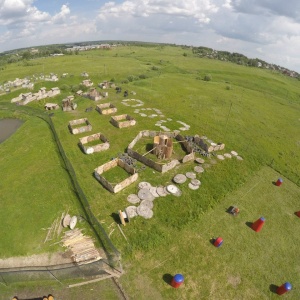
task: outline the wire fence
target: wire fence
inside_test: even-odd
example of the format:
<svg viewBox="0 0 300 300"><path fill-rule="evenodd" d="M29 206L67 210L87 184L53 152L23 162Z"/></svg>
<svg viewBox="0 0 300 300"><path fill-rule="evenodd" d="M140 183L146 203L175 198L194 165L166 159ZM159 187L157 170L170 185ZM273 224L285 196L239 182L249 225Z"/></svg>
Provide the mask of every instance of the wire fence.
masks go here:
<svg viewBox="0 0 300 300"><path fill-rule="evenodd" d="M0 269L0 283L6 286L10 285L17 282L40 281L47 281L51 282L56 281L63 285L69 280L92 279L99 276L104 275L111 276L111 273L106 270L107 265L103 259L97 261L86 264L78 265L73 263L69 264L51 266L31 267Z"/></svg>
<svg viewBox="0 0 300 300"><path fill-rule="evenodd" d="M0 104L0 109L7 110L40 118L48 124L55 140L61 156L69 175L81 205L85 218L93 230L97 238L104 250L107 256L107 264L111 267L122 273L122 267L120 261L121 257L120 253L113 244L102 226L94 215L90 207L88 200L78 182L74 169L65 152L55 129L55 127L49 115L41 110L30 107L22 106L16 106L15 104L5 103L5 105ZM35 267L31 268L4 269L0 269L0 283L2 279L4 284L14 281L23 281L23 279L38 280L59 278L64 279L64 276L72 278L80 277L81 278L89 274L88 276L93 276L95 265L99 275L107 272L100 267L103 267L102 261L84 265L66 265L58 267L43 267L39 268Z"/></svg>

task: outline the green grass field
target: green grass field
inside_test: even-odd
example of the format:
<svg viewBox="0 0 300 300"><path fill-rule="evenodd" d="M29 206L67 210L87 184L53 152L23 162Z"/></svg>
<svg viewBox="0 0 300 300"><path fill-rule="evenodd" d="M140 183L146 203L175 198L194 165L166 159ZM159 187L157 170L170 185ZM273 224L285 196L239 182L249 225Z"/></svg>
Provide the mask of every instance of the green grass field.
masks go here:
<svg viewBox="0 0 300 300"><path fill-rule="evenodd" d="M285 296L288 300L299 298L296 273L299 269L296 249L300 246L296 236L299 219L294 215L300 195L299 115L300 107L299 97L300 91L299 81L267 70L240 66L229 63L193 57L192 53L180 47L145 47L127 46L108 51L93 51L81 53L77 56L48 58L34 60L32 66L8 65L0 75L0 82L43 72L61 74L67 72L73 75L54 83L40 82L36 84L35 91L40 87L64 86L62 94L52 99L28 104L33 107L42 109L45 102L55 102L60 104L63 98L72 94L71 88L82 81L80 73L87 70L95 86L103 80L114 80L124 90L135 91L136 95L128 97L144 101L144 108L156 108L161 110L165 117L146 118L134 112L136 108L122 105L123 95L109 89L109 98L103 101L113 103L118 109L117 115L125 113L134 117L138 122L134 127L119 129L109 124L110 116L100 115L97 111L85 112L85 108L97 105L93 101L77 96L74 101L78 104L77 110L70 112L55 111L52 119L64 149L76 172L77 178L89 201L92 210L122 254L125 272L120 281L131 299L272 299L277 296L269 289L271 284L279 285L289 280L295 288ZM1 242L0 257L31 254L59 250L58 246L53 247L43 243L46 233L40 228L47 228L68 207L76 214L80 214L80 209L67 174L64 169L49 129L42 120L27 116L27 121L12 137L0 145L1 177L1 193L5 209L1 210L3 236L10 229ZM149 220L138 217L122 228L127 238L127 242L117 228L114 217L117 211L130 205L126 199L129 194L137 192L137 184L141 181L149 181L153 186L170 184L175 174L193 170L195 163L190 162L162 175L149 168L139 174L139 181L117 194L110 194L93 176L93 170L123 152L140 130L157 130L156 120L172 118L169 125L173 130L180 126L177 120L190 125L190 130L181 134L188 135L205 135L214 141L226 143L225 152L236 151L245 159L241 162L234 159L219 162L197 177L202 183L200 190L191 191L185 182L181 187L182 197L168 196L154 200L154 217ZM93 127L92 133L102 132L110 142L110 150L85 156L78 146L79 138L89 134L70 135L67 122L86 116ZM171 288L166 282L168 277L181 272L185 277L185 283L178 289ZM261 233L255 233L245 223L252 222L262 216L266 217L266 224ZM241 213L236 219L224 212L227 207L234 204L240 207ZM0 105L4 105L23 90L19 90L0 97ZM218 236L224 237L224 245L217 249L210 242L210 238ZM148 78L135 80L126 84L120 83L131 75L137 77L143 73ZM0 117L23 117L1 109ZM278 188L272 184L279 176L284 178L284 184ZM201 79L208 73L212 75L212 81L206 82ZM140 144L142 154L147 145ZM109 174L112 181L116 174ZM24 225L30 217L31 222ZM230 84L231 90L225 89Z"/></svg>
<svg viewBox="0 0 300 300"><path fill-rule="evenodd" d="M158 299L274 299L279 296L270 291L270 285L280 285L287 281L294 282L293 291L286 295L286 299L296 299L299 295L298 279L299 266L296 261L298 242L299 218L293 214L298 209L299 193L299 187L284 178L285 185L279 188L271 183L280 175L268 167L264 167L252 177L241 187L225 197L221 202L195 222L191 222L181 230L174 231L170 230L153 251L133 251L131 260L126 263L125 268L129 271L122 279L125 289L131 291L133 299L154 299L154 295ZM185 276L185 283L178 289L173 289L162 279L180 272ZM257 234L245 224L254 221L262 216L266 217L266 221L262 231ZM242 212L236 217L230 215L225 211L230 205L237 205ZM223 245L219 248L214 247L210 242L211 238L222 237L224 241ZM155 217L161 217L158 206ZM176 202L181 202L182 198L177 198ZM145 291L140 290L144 284Z"/></svg>

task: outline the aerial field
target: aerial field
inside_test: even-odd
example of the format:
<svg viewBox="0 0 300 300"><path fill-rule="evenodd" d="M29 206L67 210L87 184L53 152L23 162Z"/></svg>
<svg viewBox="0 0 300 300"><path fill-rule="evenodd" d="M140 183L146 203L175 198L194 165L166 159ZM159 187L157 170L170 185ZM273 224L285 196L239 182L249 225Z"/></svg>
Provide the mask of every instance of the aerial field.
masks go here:
<svg viewBox="0 0 300 300"><path fill-rule="evenodd" d="M91 209L121 254L125 273L119 280L131 299L275 299L274 287L290 281L294 289L284 296L288 299L299 298L297 251L299 244L297 237L300 220L294 213L299 210L300 184L300 135L300 90L299 81L268 70L241 66L194 56L189 48L156 45L152 47L124 46L109 51L103 50L83 52L78 55L38 59L23 63L7 65L0 75L0 83L41 73L70 74L56 82L36 82L34 92L44 85L47 89L58 86L62 93L54 98L31 103L26 106L43 110L46 102L60 103L84 79L79 75L86 70L95 86L105 80L112 80L122 88L122 94L108 88L109 98L96 102L76 95L77 109L71 112L55 111L52 120L64 150L76 173L77 179L89 202ZM68 209L74 214L81 215L82 211L48 125L41 119L4 109L7 102L26 90L20 89L0 97L0 118L14 117L25 119L24 123L13 136L0 145L1 179L1 196L5 209L1 209L1 235L0 258L63 251L59 244L51 245L60 238L44 243L47 232L42 229L50 226L55 219ZM116 194L109 193L93 176L94 169L125 152L128 145L142 130L163 130L155 124L161 119L167 120L164 125L172 130L179 130L183 123L190 127L182 135L204 135L215 142L225 143L225 149L219 153L235 151L242 157L242 162L234 158L222 161L212 157L217 163L196 176L202 183L198 190L190 190L187 183L178 186L183 194L179 198L171 195L154 199L153 218L134 217L123 229L126 240L117 227L118 219L117 212L131 205L127 200L128 195L138 193L138 182L147 181L153 186L171 184L175 174L193 171L197 164L193 161L181 164L163 175L148 167L140 171L138 181ZM128 114L138 122L135 126L119 129L110 124L110 115L101 115L95 109L85 113L86 108L105 102L111 102L118 110L115 115ZM103 133L110 143L110 150L87 155L79 148L79 138L98 132ZM87 117L92 126L92 131L74 135L69 132L68 121ZM169 284L170 278L177 273L182 273L186 280L180 288L174 290ZM246 225L263 216L267 220L261 232L256 233ZM143 106L125 105L123 93L126 89L129 94L128 99L137 99L143 102ZM225 209L236 204L242 212L236 217L229 215ZM222 236L224 243L219 249L213 246L209 239ZM114 174L115 170L108 175L111 181L124 179L124 174ZM83 221L80 225L92 236L92 230ZM141 143L136 146L145 155L147 147ZM273 184L280 177L284 179L282 186L278 187ZM149 117L154 109L161 111L161 115ZM211 81L202 80L207 73L213 77ZM204 158L208 164L211 159Z"/></svg>

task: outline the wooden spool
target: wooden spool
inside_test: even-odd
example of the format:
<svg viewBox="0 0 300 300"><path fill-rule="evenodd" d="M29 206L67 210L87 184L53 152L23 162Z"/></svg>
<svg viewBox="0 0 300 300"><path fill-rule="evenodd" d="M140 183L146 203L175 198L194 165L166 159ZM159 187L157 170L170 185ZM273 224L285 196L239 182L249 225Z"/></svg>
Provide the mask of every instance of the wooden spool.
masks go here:
<svg viewBox="0 0 300 300"><path fill-rule="evenodd" d="M75 227L77 223L77 217L75 216L73 216L70 221L69 227L71 227L69 228L73 230Z"/></svg>
<svg viewBox="0 0 300 300"><path fill-rule="evenodd" d="M119 212L118 210L120 220L122 225L126 226L126 221L129 221L126 213L121 211L120 209Z"/></svg>
<svg viewBox="0 0 300 300"><path fill-rule="evenodd" d="M64 218L62 223L63 227L65 227L69 226L71 218L71 217L68 213Z"/></svg>

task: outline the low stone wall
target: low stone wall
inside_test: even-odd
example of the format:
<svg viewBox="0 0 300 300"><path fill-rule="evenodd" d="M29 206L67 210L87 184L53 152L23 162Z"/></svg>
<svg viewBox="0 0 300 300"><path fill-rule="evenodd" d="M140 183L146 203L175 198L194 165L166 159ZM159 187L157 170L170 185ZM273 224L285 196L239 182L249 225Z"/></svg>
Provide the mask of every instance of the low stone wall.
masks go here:
<svg viewBox="0 0 300 300"><path fill-rule="evenodd" d="M112 125L118 128L123 128L132 126L136 125L136 120L130 116L126 114L122 114L124 115L112 116L110 121Z"/></svg>
<svg viewBox="0 0 300 300"><path fill-rule="evenodd" d="M108 190L113 193L116 193L127 187L138 179L138 173L135 173L135 169L118 158L115 159L100 166L94 170L94 174L97 180ZM114 185L105 179L102 175L104 173L110 169L111 169L118 166L124 169L127 173L132 174L132 175L121 182L115 185Z"/></svg>
<svg viewBox="0 0 300 300"><path fill-rule="evenodd" d="M92 130L92 126L88 120L87 118L83 118L81 119L80 119L69 121L69 126L68 124L69 129L72 134L77 134L90 131ZM85 126L73 128L75 126L79 125L81 124L85 124Z"/></svg>
<svg viewBox="0 0 300 300"><path fill-rule="evenodd" d="M209 152L217 151L222 150L225 148L225 144L223 143L218 143L218 144L211 142L213 143L209 143L208 141L201 138L197 135L194 138L195 143L201 147L204 151Z"/></svg>
<svg viewBox="0 0 300 300"><path fill-rule="evenodd" d="M104 104L100 104L96 106L96 109L99 113L104 115L116 113L117 111L117 109L113 104L109 103L102 103Z"/></svg>
<svg viewBox="0 0 300 300"><path fill-rule="evenodd" d="M164 164L159 163L152 160L144 156L133 150L133 148L138 142L142 137L153 137L160 135L165 135L171 138L173 138L181 142L182 142L183 147L188 154L183 157L182 163L188 162L186 161L194 160L194 154L191 148L185 140L183 136L179 135L177 131L171 132L166 132L152 131L146 130L140 132L129 145L127 149L128 154L135 159L159 172L164 173L172 169L181 163L179 160L173 160L168 163Z"/></svg>
<svg viewBox="0 0 300 300"><path fill-rule="evenodd" d="M109 149L110 145L108 139L101 133L95 133L97 134L90 135L79 139L79 144L83 151L87 154L91 154L95 152L99 152L104 151ZM99 140L99 144L92 146L86 146L89 142L96 141L94 140Z"/></svg>

